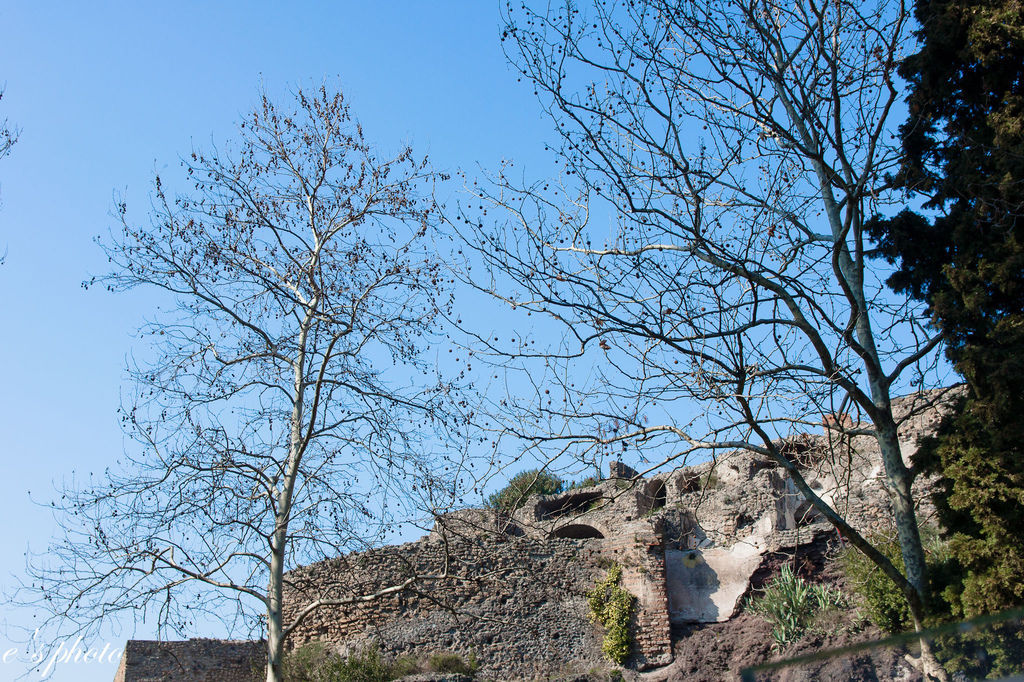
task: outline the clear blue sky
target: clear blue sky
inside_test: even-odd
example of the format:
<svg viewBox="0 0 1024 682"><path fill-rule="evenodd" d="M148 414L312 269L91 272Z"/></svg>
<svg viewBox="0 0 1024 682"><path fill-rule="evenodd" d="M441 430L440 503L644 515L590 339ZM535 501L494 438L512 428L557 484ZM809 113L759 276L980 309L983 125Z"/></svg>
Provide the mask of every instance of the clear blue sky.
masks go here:
<svg viewBox="0 0 1024 682"><path fill-rule="evenodd" d="M0 498L0 516L6 524L5 551L0 554L0 580L7 591L23 568L25 548L43 552L55 526L51 516L28 499L48 500L57 481L76 471L102 471L123 449L116 416L126 357L135 347L134 333L152 304L143 296L118 296L81 288L82 280L105 271L105 261L91 238L108 230L113 192L125 192L131 208L145 208L153 170L175 169L179 156L214 139L226 140L240 114L254 104L261 77L272 94L294 84L340 83L370 139L389 149L407 141L442 169L494 167L501 157L512 157L547 175L551 159L541 148L553 136L531 93L506 67L499 43L498 0L431 1L395 0L381 3L359 2L9 2L0 6L0 83L7 84L0 115L23 130L11 156L0 162L0 252L8 251L0 271L0 356L3 360L0 421L4 491ZM52 680L112 680L113 665L63 665ZM4 604L0 657L17 627L30 624L32 613ZM14 663L0 663L0 680L14 679L21 669ZM130 631L109 638L119 650Z"/></svg>

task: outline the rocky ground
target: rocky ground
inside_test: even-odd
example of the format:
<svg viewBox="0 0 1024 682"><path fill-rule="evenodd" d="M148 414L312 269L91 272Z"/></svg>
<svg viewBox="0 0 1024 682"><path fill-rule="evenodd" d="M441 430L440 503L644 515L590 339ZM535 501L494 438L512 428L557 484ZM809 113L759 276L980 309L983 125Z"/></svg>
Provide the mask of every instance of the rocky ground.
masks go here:
<svg viewBox="0 0 1024 682"><path fill-rule="evenodd" d="M856 643L878 639L884 636L878 629L846 614L829 621L824 621L782 652L773 650L770 626L761 618L748 614L742 614L728 622L691 628L678 628L674 651L676 660L665 668L638 676L644 682L667 682L671 680L684 680L695 682L714 682L740 679L743 668L773 661L781 661L807 654L836 649ZM768 674L760 674L755 678L760 682L813 682L821 680L891 681L912 682L922 679L905 658L905 652L886 649L868 654L842 656L820 662L790 667Z"/></svg>
<svg viewBox="0 0 1024 682"><path fill-rule="evenodd" d="M666 667L637 675L638 682L668 682L678 680L690 682L712 682L741 680L741 670L748 667L846 647L853 644L881 639L887 636L862 616L854 606L845 610L834 610L822 616L803 636L781 651L774 648L770 624L759 616L744 611L727 622L678 626L673 629L673 663ZM813 663L788 667L769 674L760 674L755 678L760 682L814 682L828 680L845 680L871 682L916 682L923 679L906 658L906 650L890 649L840 656ZM782 554L767 556L752 580L752 591L762 588L784 562L796 565L797 573L809 581L827 583L849 594L836 560L838 546L834 539L822 539L810 546L805 547L795 556Z"/></svg>

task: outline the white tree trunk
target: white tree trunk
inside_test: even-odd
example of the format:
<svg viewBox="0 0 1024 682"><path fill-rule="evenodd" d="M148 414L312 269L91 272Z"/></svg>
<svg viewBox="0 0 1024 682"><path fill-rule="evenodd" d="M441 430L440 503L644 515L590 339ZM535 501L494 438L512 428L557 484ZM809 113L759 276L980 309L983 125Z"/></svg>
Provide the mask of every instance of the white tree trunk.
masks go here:
<svg viewBox="0 0 1024 682"><path fill-rule="evenodd" d="M267 625L267 665L266 682L280 682L280 669L283 653L283 580L285 556L293 493L302 453L304 433L305 350L308 331L317 302L315 298L308 306L298 339L298 350L294 365L294 395L290 426L289 455L283 482L278 499L275 530L273 537L268 592Z"/></svg>

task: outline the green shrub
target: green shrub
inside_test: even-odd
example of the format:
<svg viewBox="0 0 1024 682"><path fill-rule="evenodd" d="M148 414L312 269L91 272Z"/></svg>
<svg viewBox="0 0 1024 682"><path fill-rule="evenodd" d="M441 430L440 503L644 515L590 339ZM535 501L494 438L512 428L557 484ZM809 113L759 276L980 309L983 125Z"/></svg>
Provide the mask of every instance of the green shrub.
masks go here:
<svg viewBox="0 0 1024 682"><path fill-rule="evenodd" d="M945 537L950 563L958 569L956 579L948 584L945 599L956 617L970 618L1024 605L1024 543L1020 542L1020 530L1024 525L1024 422L1019 417L1024 398L1012 391L998 397L970 395L944 418L935 437L924 440L914 457L915 467L940 476L932 489L932 496Z"/></svg>
<svg viewBox="0 0 1024 682"><path fill-rule="evenodd" d="M388 682L423 670L414 658L406 656L400 657L389 663L382 658L379 648L371 647L344 658L320 642L312 642L286 654L282 663L282 679L286 682ZM472 670L443 670L435 668L438 672L472 672ZM458 663L466 667L458 657L454 656ZM432 666L436 657L431 657Z"/></svg>
<svg viewBox="0 0 1024 682"><path fill-rule="evenodd" d="M635 484L632 480L622 478L615 479L615 488L619 491L628 489L634 486Z"/></svg>
<svg viewBox="0 0 1024 682"><path fill-rule="evenodd" d="M466 663L459 655L452 653L438 653L430 656L429 661L429 667L431 671L441 673L453 673L470 675L474 673L476 669L472 662Z"/></svg>
<svg viewBox="0 0 1024 682"><path fill-rule="evenodd" d="M747 608L753 613L764 617L772 625L772 634L776 647L781 650L797 639L811 626L818 615L828 610L844 606L845 600L840 591L827 585L813 584L795 575L790 566L784 565L777 576L765 587L760 596L748 600Z"/></svg>
<svg viewBox="0 0 1024 682"><path fill-rule="evenodd" d="M933 644L935 654L938 659L948 670L961 671L967 679L975 680L986 679L1019 679L1018 675L1024 668L1024 633L1021 622L1011 622L1006 625L988 627L977 630L937 637Z"/></svg>
<svg viewBox="0 0 1024 682"><path fill-rule="evenodd" d="M337 666L341 661L341 657L331 651L321 642L311 642L284 655L281 666L282 679L288 682L330 682Z"/></svg>
<svg viewBox="0 0 1024 682"><path fill-rule="evenodd" d="M386 682L393 679L390 667L382 660L379 648L373 647L349 656L344 660L338 671L338 677L332 678L332 682Z"/></svg>
<svg viewBox="0 0 1024 682"><path fill-rule="evenodd" d="M598 485L602 480L599 475L590 475L578 481L571 482L565 487L569 490L580 488L589 488Z"/></svg>
<svg viewBox="0 0 1024 682"><path fill-rule="evenodd" d="M962 671L968 679L1001 678L1020 671L1024 665L1024 632L1019 624L1013 623L1007 626L997 626L937 637L933 643L935 655L947 669ZM857 550L850 548L841 555L841 564L851 590L858 596L869 619L885 631L894 633L913 629L910 611L902 592L873 563ZM966 616L962 608L961 589L965 581L964 569L950 549L950 542L925 534L925 547L933 595L929 605L928 626L960 621ZM899 546L896 540L869 538L899 569L903 567Z"/></svg>
<svg viewBox="0 0 1024 682"><path fill-rule="evenodd" d="M933 643L935 655L948 670L962 671L968 679L997 679L1008 678L1024 669L1024 623L1012 620L1002 625L994 625L938 637ZM964 586L978 577L965 568L955 545L957 539L956 535L944 541L925 544L929 554L929 574L933 595L928 626L959 621L979 615L965 609Z"/></svg>
<svg viewBox="0 0 1024 682"><path fill-rule="evenodd" d="M555 475L543 470L526 470L514 476L504 488L490 496L487 500L488 506L506 513L510 513L522 506L530 495L539 494L556 494L563 491L563 481Z"/></svg>
<svg viewBox="0 0 1024 682"><path fill-rule="evenodd" d="M406 676L415 674L422 671L420 664L416 659L410 656L400 656L393 661L390 666L390 673L393 679L398 679Z"/></svg>
<svg viewBox="0 0 1024 682"><path fill-rule="evenodd" d="M282 677L285 682L387 682L393 678L389 666L384 663L378 648L372 647L345 658L327 648L323 643L313 642L285 655L282 666Z"/></svg>
<svg viewBox="0 0 1024 682"><path fill-rule="evenodd" d="M852 547L845 550L841 556L840 563L850 589L860 600L868 618L880 628L889 633L903 632L912 629L913 623L910 608L900 588L867 557L859 551ZM904 568L899 544L895 540L873 537L868 540L891 561L900 571Z"/></svg>
<svg viewBox="0 0 1024 682"><path fill-rule="evenodd" d="M596 583L595 588L587 593L591 620L600 624L606 630L601 650L612 662L621 665L628 656L632 647L632 635L630 627L635 610L635 597L620 586L622 570L618 564L612 564L608 569L605 579Z"/></svg>

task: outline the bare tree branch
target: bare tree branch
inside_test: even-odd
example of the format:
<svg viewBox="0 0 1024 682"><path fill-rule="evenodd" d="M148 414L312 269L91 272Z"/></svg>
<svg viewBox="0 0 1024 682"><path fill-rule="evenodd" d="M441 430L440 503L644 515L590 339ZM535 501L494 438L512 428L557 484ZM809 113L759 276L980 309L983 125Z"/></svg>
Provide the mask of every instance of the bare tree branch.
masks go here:
<svg viewBox="0 0 1024 682"><path fill-rule="evenodd" d="M21 597L46 604L55 627L87 627L112 613L156 611L161 628L189 633L199 615L245 620L253 630L264 631L268 644L267 681L278 680L283 640L295 623L285 623L282 596L290 568L379 544L396 525L451 504L453 484L444 473L460 445L459 387L443 378L425 354L438 341L438 320L453 303L441 277L442 259L432 241L438 209L430 198L435 175L407 147L390 160L370 149L342 96L323 89L295 93L295 110L281 110L264 94L257 109L241 123L238 145L226 151L194 152L182 164L193 189L173 197L158 176L149 224L138 227L119 205L120 231L100 242L112 265L112 273L92 281L117 292L144 286L169 293L175 306L143 328L153 341L154 358L130 369L137 393L121 409L125 433L134 441L124 465L82 485L66 485L57 504L66 538L32 566L34 583ZM370 599L406 588L407 583L291 606L303 615L323 605Z"/></svg>
<svg viewBox="0 0 1024 682"><path fill-rule="evenodd" d="M508 3L503 36L509 61L536 91L561 140L562 177L533 185L514 180L510 164L481 182L466 183L474 204L508 220L497 224L467 206L454 224L480 260L469 283L522 311L555 320L565 331L561 343L512 348L489 342L480 348L496 366L531 374L532 391L493 403L495 441L507 434L546 463L570 454L591 467L599 457L636 448L651 468L684 463L687 455L723 442L769 455L788 471L799 491L902 588L920 621L928 584L912 493L913 476L901 455L891 395L940 384L937 336L923 306L886 290L886 264L868 259L872 249L863 230L865 218L901 209L904 197L891 189L888 176L900 162L891 112L899 97L893 74L908 42L910 14L903 3L656 0L652 2ZM839 405L864 415L867 421L850 429L876 437L907 572L905 576L809 487L780 450L780 440L832 416Z"/></svg>

